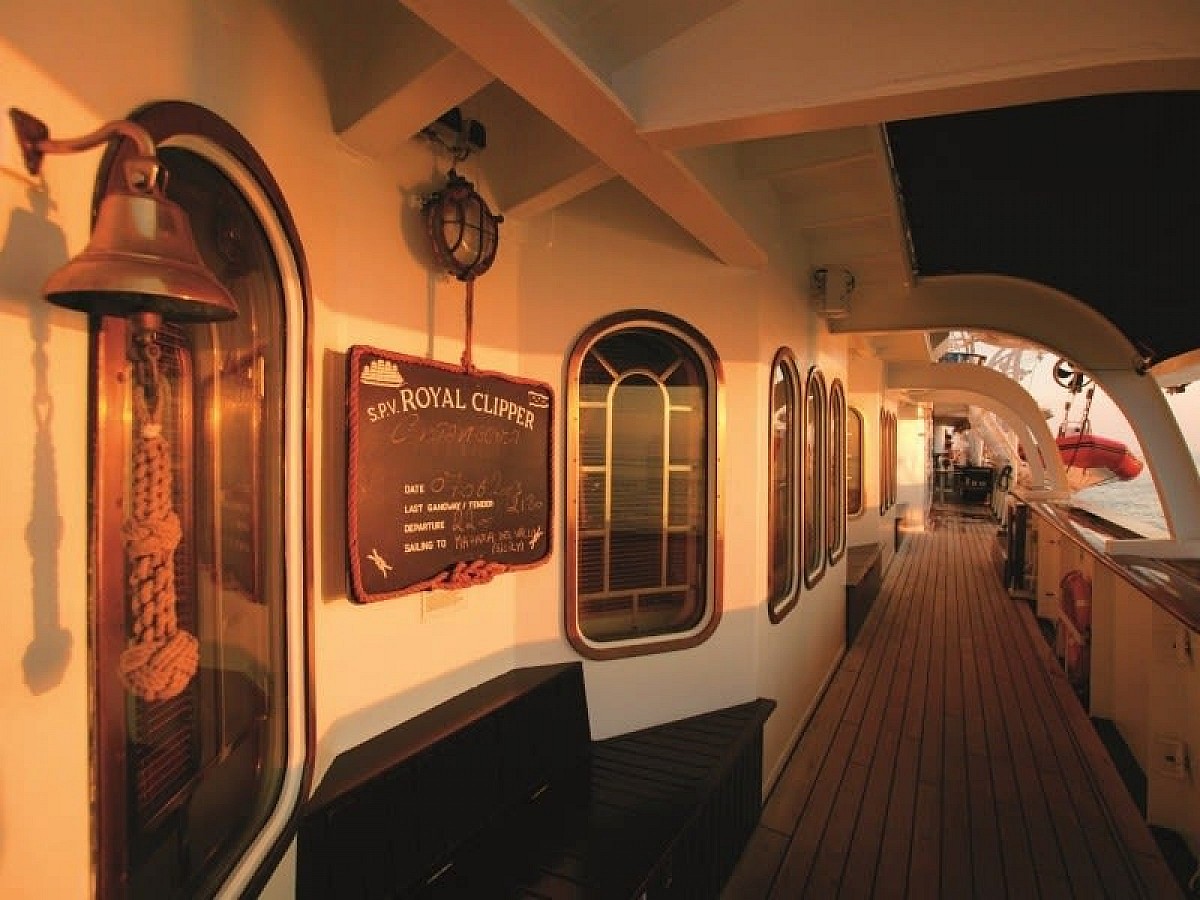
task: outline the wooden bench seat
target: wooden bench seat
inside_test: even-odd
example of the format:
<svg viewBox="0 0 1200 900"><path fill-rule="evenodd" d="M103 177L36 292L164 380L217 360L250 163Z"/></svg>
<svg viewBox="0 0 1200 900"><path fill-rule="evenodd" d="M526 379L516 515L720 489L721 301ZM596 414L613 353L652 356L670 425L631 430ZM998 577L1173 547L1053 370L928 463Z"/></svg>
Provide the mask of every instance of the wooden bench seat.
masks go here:
<svg viewBox="0 0 1200 900"><path fill-rule="evenodd" d="M758 820L761 803L762 727L775 703L762 699L593 743L590 739L580 663L519 669L481 685L338 757L307 808L300 830L299 897L544 897L557 898L716 897ZM509 778L516 757L525 774Z"/></svg>
<svg viewBox="0 0 1200 900"><path fill-rule="evenodd" d="M846 580L846 646L852 645L868 615L882 583L882 546L878 543L868 543L849 547L847 551Z"/></svg>

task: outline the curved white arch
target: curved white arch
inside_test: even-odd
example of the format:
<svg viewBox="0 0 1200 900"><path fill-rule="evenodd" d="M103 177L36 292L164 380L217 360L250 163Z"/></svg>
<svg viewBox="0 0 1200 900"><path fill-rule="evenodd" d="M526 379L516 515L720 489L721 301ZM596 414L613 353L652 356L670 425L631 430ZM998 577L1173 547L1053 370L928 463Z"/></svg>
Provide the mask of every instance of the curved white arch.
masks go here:
<svg viewBox="0 0 1200 900"><path fill-rule="evenodd" d="M1156 380L1147 374L1144 361L1122 333L1098 312L1070 295L1023 279L997 275L953 275L924 278L900 297L862 292L847 319L829 321L831 332L976 329L1005 332L1032 340L1066 356L1091 375L1128 419L1148 464L1173 541L1170 545L1139 542L1109 542L1110 552L1138 552L1148 555L1200 555L1200 475L1177 423Z"/></svg>
<svg viewBox="0 0 1200 900"><path fill-rule="evenodd" d="M936 401L974 406L993 412L1015 433L1020 443L1027 450L1026 457L1033 483L1040 485L1050 482L1049 489L1055 492L1067 491L1067 485L1058 483L1061 460L1058 453L1048 457L1045 451L1040 450L1041 445L1025 419L1009 406L989 395L967 390L935 389L927 393ZM1050 463L1049 471L1046 464L1046 458ZM1053 464L1058 458L1058 465ZM1065 479L1065 469L1062 474Z"/></svg>
<svg viewBox="0 0 1200 900"><path fill-rule="evenodd" d="M1028 461L1036 483L1042 483L1042 477L1047 478L1053 491L1066 491L1068 487L1066 470L1041 410L1030 394L1018 383L1000 373L985 367L959 363L894 363L887 366L887 387L893 389L919 389L935 391L935 395L950 402L963 401L990 409L1002 417L1026 443Z"/></svg>
<svg viewBox="0 0 1200 900"><path fill-rule="evenodd" d="M1009 276L972 274L924 277L900 297L867 291L856 293L850 316L828 322L831 333L912 330L945 330L964 329L997 331L1036 341L1059 352L1093 375L1109 370L1141 371L1145 362L1121 331L1096 310L1071 295L1039 283Z"/></svg>

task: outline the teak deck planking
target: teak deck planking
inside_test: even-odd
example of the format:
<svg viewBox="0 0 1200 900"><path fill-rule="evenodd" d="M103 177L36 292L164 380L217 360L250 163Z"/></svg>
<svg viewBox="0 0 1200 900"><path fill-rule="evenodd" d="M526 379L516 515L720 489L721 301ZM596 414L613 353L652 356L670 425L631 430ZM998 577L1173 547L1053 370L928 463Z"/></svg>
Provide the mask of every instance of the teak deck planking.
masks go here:
<svg viewBox="0 0 1200 900"><path fill-rule="evenodd" d="M995 522L951 513L936 517L929 531L910 535L886 572L880 594L855 643L849 647L766 803L757 829L722 899L875 898L1165 898L1182 896L1140 815L1024 603L1006 595L994 565Z"/></svg>

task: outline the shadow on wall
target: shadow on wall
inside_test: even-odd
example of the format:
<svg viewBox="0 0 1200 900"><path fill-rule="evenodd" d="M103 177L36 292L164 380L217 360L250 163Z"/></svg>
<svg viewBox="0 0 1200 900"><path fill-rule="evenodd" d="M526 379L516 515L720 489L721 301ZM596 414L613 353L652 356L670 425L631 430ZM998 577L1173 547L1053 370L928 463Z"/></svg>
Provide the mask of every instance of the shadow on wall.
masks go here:
<svg viewBox="0 0 1200 900"><path fill-rule="evenodd" d="M323 412L324 427L321 477L324 513L322 521L315 523L316 538L323 554L320 596L326 603L340 602L349 595L347 535L348 496L346 490L347 430L346 396L348 353L326 349L323 360L325 408Z"/></svg>
<svg viewBox="0 0 1200 900"><path fill-rule="evenodd" d="M31 593L34 636L23 657L24 681L33 694L41 694L59 685L70 658L73 635L60 624L58 568L63 529L57 492L57 475L53 431L53 399L50 392L48 343L50 309L41 296L41 287L46 277L69 259L65 237L60 229L46 219L52 204L44 188L31 187L28 194L32 210L14 209L11 214L4 246L0 250L0 294L28 316L33 347L31 358L34 388L31 404L35 431L32 465L32 504L25 532L31 567Z"/></svg>

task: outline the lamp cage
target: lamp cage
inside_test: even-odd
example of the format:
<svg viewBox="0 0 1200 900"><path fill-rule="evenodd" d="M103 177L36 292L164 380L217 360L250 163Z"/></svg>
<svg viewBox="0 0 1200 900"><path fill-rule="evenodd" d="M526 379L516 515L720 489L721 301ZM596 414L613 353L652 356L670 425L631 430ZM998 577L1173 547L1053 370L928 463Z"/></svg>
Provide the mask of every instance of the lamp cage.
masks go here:
<svg viewBox="0 0 1200 900"><path fill-rule="evenodd" d="M485 200L476 192L472 184L451 168L446 186L429 197L424 204L423 212L432 247L438 262L459 280L470 281L487 271L494 261L498 247L498 225L504 218L492 213Z"/></svg>

